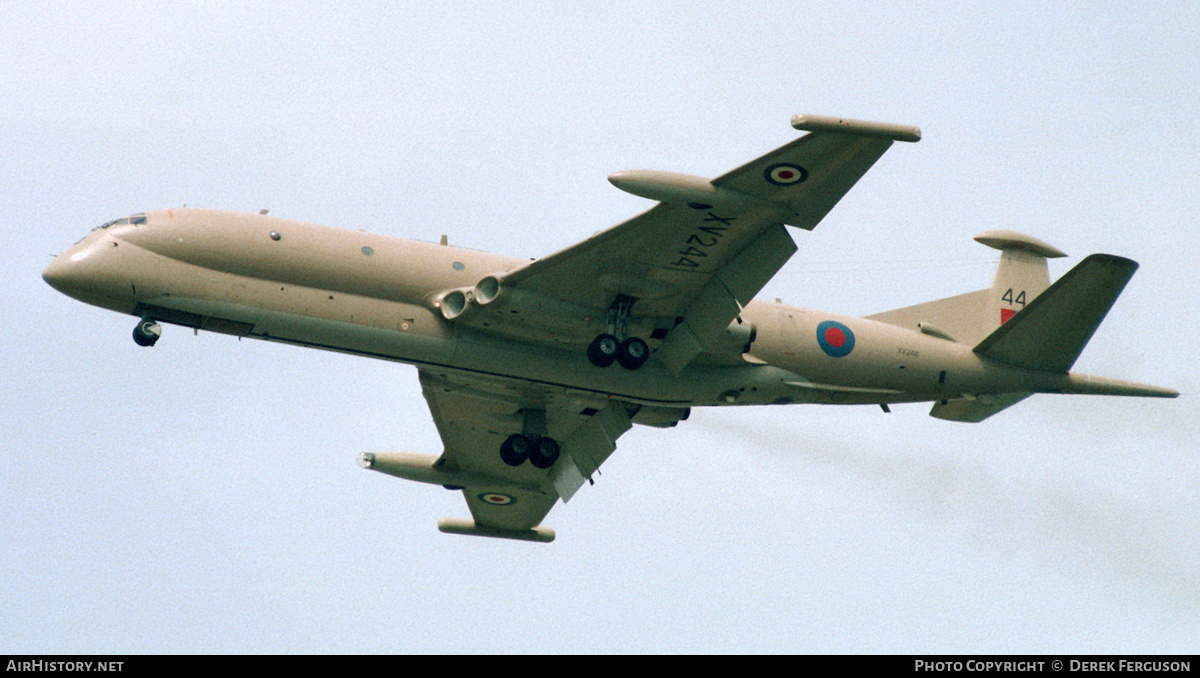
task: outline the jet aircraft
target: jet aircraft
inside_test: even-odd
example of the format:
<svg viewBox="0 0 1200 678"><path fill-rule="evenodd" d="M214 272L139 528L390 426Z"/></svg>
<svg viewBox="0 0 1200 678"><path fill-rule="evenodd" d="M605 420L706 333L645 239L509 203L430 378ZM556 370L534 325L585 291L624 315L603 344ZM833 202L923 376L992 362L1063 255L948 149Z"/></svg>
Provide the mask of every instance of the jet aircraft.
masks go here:
<svg viewBox="0 0 1200 678"><path fill-rule="evenodd" d="M181 207L142 213L104 223L55 259L42 275L51 286L73 298L138 318L132 337L141 346L153 346L162 335L161 323L413 364L445 450L438 456L406 452L366 452L357 461L367 469L463 492L472 519L441 519L442 532L551 542L555 533L540 523L560 498L566 503L613 452L618 438L635 424L666 428L687 419L692 407L807 403L876 405L929 401L934 418L976 423L1037 393L1176 397L1171 389L1073 373L1070 369L1138 265L1108 253L1091 255L1050 285L1046 259L1066 255L1039 239L1009 231L984 232L975 240L1000 252L998 271L990 288L861 318L752 299L798 248L788 227L810 232L893 143L919 141L916 127L802 114L791 121L804 136L715 179L655 171L623 171L608 177L616 187L658 203L643 214L543 258L531 261L432 243L418 242L254 214Z"/></svg>

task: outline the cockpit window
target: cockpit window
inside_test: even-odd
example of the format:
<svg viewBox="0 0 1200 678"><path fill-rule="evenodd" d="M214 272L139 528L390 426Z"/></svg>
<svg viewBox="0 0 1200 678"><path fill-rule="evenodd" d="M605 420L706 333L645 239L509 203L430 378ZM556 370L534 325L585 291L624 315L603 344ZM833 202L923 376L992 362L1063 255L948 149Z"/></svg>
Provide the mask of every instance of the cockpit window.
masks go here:
<svg viewBox="0 0 1200 678"><path fill-rule="evenodd" d="M138 213L131 216L113 220L100 225L92 230L97 230L106 229L113 226L133 224L134 225L143 225L147 223L147 216L143 213Z"/></svg>
<svg viewBox="0 0 1200 678"><path fill-rule="evenodd" d="M106 229L112 226L119 225L124 225L129 223L130 219L126 216L125 218L117 219L102 224L94 229L92 230L97 230Z"/></svg>

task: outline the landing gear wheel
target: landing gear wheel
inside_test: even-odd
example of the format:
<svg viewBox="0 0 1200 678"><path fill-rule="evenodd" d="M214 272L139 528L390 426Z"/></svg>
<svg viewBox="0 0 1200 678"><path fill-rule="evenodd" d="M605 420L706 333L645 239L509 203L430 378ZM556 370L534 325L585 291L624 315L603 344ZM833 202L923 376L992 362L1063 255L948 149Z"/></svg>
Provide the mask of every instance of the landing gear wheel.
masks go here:
<svg viewBox="0 0 1200 678"><path fill-rule="evenodd" d="M620 349L620 345L616 338L610 334L602 334L595 338L588 348L587 355L590 362L597 367L607 367L613 363L617 356Z"/></svg>
<svg viewBox="0 0 1200 678"><path fill-rule="evenodd" d="M530 457L530 453L533 445L529 438L521 434L513 434L506 439L502 444L500 448L500 455L503 461L508 465L516 467L524 463L524 461Z"/></svg>
<svg viewBox="0 0 1200 678"><path fill-rule="evenodd" d="M540 437L531 448L528 456L531 463L536 467L540 469L547 469L551 468L560 456L560 447L556 441L547 437Z"/></svg>
<svg viewBox="0 0 1200 678"><path fill-rule="evenodd" d="M631 371L639 368L647 361L649 354L649 350L647 344L642 340L636 337L632 337L627 339L621 344L616 357L621 366Z"/></svg>
<svg viewBox="0 0 1200 678"><path fill-rule="evenodd" d="M153 346L161 336L162 332L161 326L156 322L148 318L140 321L135 327L133 331L133 339L137 345L145 347Z"/></svg>

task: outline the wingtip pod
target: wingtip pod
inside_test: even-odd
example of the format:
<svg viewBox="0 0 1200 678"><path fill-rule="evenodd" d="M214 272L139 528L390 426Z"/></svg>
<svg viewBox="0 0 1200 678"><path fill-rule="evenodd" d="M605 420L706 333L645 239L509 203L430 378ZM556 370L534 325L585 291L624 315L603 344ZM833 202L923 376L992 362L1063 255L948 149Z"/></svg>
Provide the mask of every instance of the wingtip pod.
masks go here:
<svg viewBox="0 0 1200 678"><path fill-rule="evenodd" d="M513 530L477 525L471 520L451 518L443 518L438 521L438 528L442 533L498 538L545 543L553 542L556 536L552 529L539 526L525 530Z"/></svg>
<svg viewBox="0 0 1200 678"><path fill-rule="evenodd" d="M825 116L806 114L799 114L792 117L791 126L796 130L813 132L820 131L842 133L890 139L894 141L917 142L921 140L921 130L915 126L857 120L833 116Z"/></svg>

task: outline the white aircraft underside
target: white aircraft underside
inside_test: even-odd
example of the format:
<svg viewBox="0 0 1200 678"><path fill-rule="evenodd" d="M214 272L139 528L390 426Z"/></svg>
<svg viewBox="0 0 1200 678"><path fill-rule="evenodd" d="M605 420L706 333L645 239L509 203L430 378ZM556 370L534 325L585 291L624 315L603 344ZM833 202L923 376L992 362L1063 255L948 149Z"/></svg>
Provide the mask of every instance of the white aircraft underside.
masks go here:
<svg viewBox="0 0 1200 678"><path fill-rule="evenodd" d="M133 339L152 346L162 333L160 322L414 364L445 449L441 455L391 452L363 453L358 462L370 470L462 491L474 520L440 520L444 532L550 542L555 533L539 524L559 498L568 501L615 449L617 439L635 423L668 428L687 418L691 407L804 403L873 404L931 401L933 417L977 422L1038 392L1175 397L1174 390L1071 373L1070 368L1138 265L1114 255L1090 255L1051 286L1045 258L1065 256L1051 245L1021 234L997 230L975 239L1002 252L993 287L861 319L751 300L797 249L787 226L810 231L895 141L916 142L921 134L915 127L796 115L792 125L807 135L714 180L664 172L634 171L611 175L613 185L659 203L647 212L566 249L533 261L251 214L199 209L163 209L108 222L60 255L43 273L48 284L81 301L139 317Z"/></svg>

